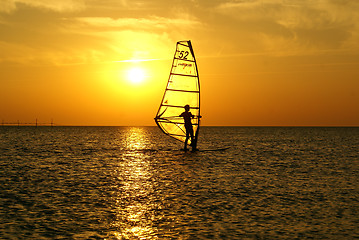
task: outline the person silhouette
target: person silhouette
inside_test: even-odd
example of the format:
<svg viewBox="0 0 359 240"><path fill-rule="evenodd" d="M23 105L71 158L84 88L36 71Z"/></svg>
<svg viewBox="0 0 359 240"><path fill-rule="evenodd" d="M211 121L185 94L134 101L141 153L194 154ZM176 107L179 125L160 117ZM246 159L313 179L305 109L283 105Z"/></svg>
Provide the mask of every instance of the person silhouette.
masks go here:
<svg viewBox="0 0 359 240"><path fill-rule="evenodd" d="M187 145L189 137L191 137L191 142L190 146L193 146L194 136L193 132L193 128L191 120L195 116L189 111L190 107L189 105L186 105L184 106L185 112L181 113L180 117L183 117L184 121L185 128L186 132L186 138L184 144L184 150L187 151Z"/></svg>

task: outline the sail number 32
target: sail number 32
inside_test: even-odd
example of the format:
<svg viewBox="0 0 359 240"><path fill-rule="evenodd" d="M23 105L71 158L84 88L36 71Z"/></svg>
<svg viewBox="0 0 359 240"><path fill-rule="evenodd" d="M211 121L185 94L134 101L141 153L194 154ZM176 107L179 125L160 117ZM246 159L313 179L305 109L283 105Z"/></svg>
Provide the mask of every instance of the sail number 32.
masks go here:
<svg viewBox="0 0 359 240"><path fill-rule="evenodd" d="M179 51L179 53L178 58L181 59L187 59L187 57L189 54L189 52L187 51Z"/></svg>

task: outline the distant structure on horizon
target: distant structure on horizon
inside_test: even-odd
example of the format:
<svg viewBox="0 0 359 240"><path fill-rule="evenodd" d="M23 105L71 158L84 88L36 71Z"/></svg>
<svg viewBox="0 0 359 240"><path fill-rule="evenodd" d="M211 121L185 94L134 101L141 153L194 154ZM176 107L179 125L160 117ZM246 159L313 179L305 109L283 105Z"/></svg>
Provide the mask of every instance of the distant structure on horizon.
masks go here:
<svg viewBox="0 0 359 240"><path fill-rule="evenodd" d="M19 120L16 122L6 122L3 120L2 119L1 126L36 126L34 127L41 126L49 126L53 127L54 125L53 119L52 118L50 123L46 122L39 122L37 118L36 118L35 122L20 122Z"/></svg>

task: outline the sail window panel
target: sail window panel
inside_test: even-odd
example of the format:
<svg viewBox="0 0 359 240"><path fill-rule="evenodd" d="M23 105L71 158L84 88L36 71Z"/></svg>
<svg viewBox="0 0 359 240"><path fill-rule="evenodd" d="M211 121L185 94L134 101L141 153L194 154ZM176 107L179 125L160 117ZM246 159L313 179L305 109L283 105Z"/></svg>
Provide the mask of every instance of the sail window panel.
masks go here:
<svg viewBox="0 0 359 240"><path fill-rule="evenodd" d="M166 131L167 131L171 134L176 135L180 137L181 136L185 137L185 130L183 125L170 123L171 122L165 123L167 122L161 122L160 124L165 127Z"/></svg>
<svg viewBox="0 0 359 240"><path fill-rule="evenodd" d="M160 124L165 131L173 137L177 139L177 140L184 141L186 136L185 134L185 130L183 125L178 125L170 123L163 123L161 122Z"/></svg>
<svg viewBox="0 0 359 240"><path fill-rule="evenodd" d="M166 91L165 97L163 103L164 105L179 106L190 105L190 107L198 107L199 105L199 95L198 93L188 92L170 91Z"/></svg>
<svg viewBox="0 0 359 240"><path fill-rule="evenodd" d="M196 66L194 62L188 62L180 60L179 60L175 62L172 69L172 73L177 74L193 76L195 76L197 75Z"/></svg>
<svg viewBox="0 0 359 240"><path fill-rule="evenodd" d="M199 90L198 83L198 79L193 77L188 77L182 76L172 75L167 87L168 89L172 89L188 91L197 91Z"/></svg>
<svg viewBox="0 0 359 240"><path fill-rule="evenodd" d="M160 110L161 112L159 113L164 113L161 116L161 118L165 118L169 121L175 122L182 121L183 123L183 120L180 116L179 118L180 114L185 110L182 108L176 107L162 106Z"/></svg>

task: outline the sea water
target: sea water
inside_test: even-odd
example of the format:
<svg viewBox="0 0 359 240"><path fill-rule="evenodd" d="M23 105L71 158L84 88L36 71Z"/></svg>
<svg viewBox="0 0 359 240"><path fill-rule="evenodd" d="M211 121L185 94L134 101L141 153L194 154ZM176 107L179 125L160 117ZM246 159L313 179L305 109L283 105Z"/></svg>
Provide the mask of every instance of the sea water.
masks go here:
<svg viewBox="0 0 359 240"><path fill-rule="evenodd" d="M172 140L155 127L11 127L1 126L0 134L0 239L355 239L359 238L359 128L332 128L202 127L199 139L199 148L203 150L231 147L224 151L200 151L192 153L180 151L182 143Z"/></svg>

